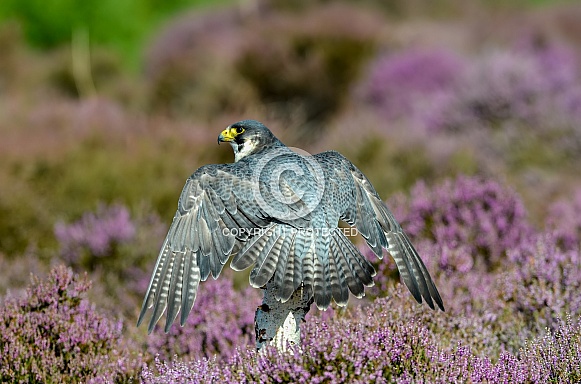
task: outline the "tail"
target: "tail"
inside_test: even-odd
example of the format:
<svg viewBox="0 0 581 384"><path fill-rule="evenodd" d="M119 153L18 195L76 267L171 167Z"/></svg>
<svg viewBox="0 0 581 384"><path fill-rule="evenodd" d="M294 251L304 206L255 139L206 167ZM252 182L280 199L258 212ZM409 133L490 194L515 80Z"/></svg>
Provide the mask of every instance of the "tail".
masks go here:
<svg viewBox="0 0 581 384"><path fill-rule="evenodd" d="M231 267L236 270L242 270L254 265L250 275L250 284L254 287L263 287L269 280L274 279L277 300L285 303L303 283L304 293L313 299L319 309L328 309L332 298L338 305L343 306L347 304L349 292L359 298L364 296L364 287L373 286L374 268L338 227L321 230L305 228L298 229L285 224L274 223L247 241L242 249L232 260Z"/></svg>

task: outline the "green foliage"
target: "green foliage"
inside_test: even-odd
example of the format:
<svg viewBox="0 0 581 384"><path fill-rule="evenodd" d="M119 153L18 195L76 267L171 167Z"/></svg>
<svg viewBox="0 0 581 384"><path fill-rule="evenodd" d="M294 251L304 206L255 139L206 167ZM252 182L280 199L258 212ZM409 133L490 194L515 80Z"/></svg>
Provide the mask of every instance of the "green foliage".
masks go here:
<svg viewBox="0 0 581 384"><path fill-rule="evenodd" d="M143 44L151 32L167 16L187 8L205 6L217 3L207 0L173 0L161 2L150 0L145 1L137 0L51 0L50 6L40 0L3 0L0 4L0 19L16 19L21 23L28 41L35 46L43 48L53 48L70 42L72 34L77 30L84 30L88 32L91 40L94 44L112 47L119 53L131 64L136 65Z"/></svg>
<svg viewBox="0 0 581 384"><path fill-rule="evenodd" d="M54 244L54 239L52 235L52 230L53 222L52 211L42 204L42 198L40 200L37 192L21 181L15 181L2 183L2 192L0 196L0 254L11 256L22 253L28 248L34 248L40 244L50 247ZM43 256L43 252L39 252L39 256Z"/></svg>

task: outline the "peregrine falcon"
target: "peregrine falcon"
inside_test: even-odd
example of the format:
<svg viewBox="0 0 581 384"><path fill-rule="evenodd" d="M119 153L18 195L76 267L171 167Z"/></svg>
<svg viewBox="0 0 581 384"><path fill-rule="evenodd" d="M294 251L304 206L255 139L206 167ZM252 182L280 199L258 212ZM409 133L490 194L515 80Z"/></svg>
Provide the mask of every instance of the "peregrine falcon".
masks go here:
<svg viewBox="0 0 581 384"><path fill-rule="evenodd" d="M353 164L338 152L329 151L313 155L286 146L262 123L252 120L244 120L228 126L218 137L218 142L228 142L233 147L235 163L202 166L187 179L178 202L178 208L160 251L142 307L138 322L138 327L151 307L153 312L148 329L149 333L167 309L166 333L181 311L180 322L183 326L193 306L200 281L205 281L210 274L216 279L232 255L231 267L237 271L253 266L249 280L252 287L261 287L273 279L277 290L277 301L286 302L300 286L321 310L328 308L332 300L340 306L346 306L350 293L359 298L364 297L364 287L373 286L374 267L348 238L338 221L343 220L360 234L377 257L382 258L384 248L393 257L403 281L418 302L425 301L433 309L437 306L444 311L442 299L424 264L409 239L364 174Z"/></svg>

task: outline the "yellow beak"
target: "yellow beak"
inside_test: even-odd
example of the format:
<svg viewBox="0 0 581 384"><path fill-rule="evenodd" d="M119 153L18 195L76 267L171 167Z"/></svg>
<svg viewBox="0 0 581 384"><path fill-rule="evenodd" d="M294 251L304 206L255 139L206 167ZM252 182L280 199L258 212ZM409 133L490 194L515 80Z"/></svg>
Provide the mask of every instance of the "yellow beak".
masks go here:
<svg viewBox="0 0 581 384"><path fill-rule="evenodd" d="M230 142L234 141L234 140L237 135L236 128L231 128L229 127L222 131L218 138L218 144L221 142Z"/></svg>

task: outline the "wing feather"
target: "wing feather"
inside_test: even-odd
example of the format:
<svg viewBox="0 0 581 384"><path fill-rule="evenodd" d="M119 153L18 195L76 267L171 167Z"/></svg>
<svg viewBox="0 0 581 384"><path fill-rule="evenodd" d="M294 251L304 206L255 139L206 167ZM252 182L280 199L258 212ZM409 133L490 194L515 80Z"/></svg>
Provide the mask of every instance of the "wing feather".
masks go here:
<svg viewBox="0 0 581 384"><path fill-rule="evenodd" d="M183 262L185 254L180 252L175 254L175 264L173 268L169 290L168 307L166 321L165 332L167 333L178 314L181 303L182 288L184 273L184 266Z"/></svg>
<svg viewBox="0 0 581 384"><path fill-rule="evenodd" d="M275 285L278 289L276 290L276 294L275 298L280 301L282 301L282 295L285 285L285 279L287 272L289 269L292 271L294 259L292 254L289 252L293 242L294 242L294 235L290 232L285 236L283 238L283 242L281 246L275 273L274 272Z"/></svg>
<svg viewBox="0 0 581 384"><path fill-rule="evenodd" d="M338 251L335 247L336 243L331 240L330 245L330 251L329 255L330 259L331 290L334 301L340 306L346 306L348 301L349 295L346 276L341 264L338 260L340 256Z"/></svg>
<svg viewBox="0 0 581 384"><path fill-rule="evenodd" d="M409 239L367 179L354 165L336 152L325 152L314 157L322 164L327 179L324 205L291 223L270 217L254 199L254 192L265 188L252 177L253 167L239 163L205 166L199 169L186 181L178 202L178 208L158 256L139 316L138 325L142 323L149 308L153 311L148 328L149 333L167 309L166 332L181 312L180 323L184 324L194 304L199 283L207 279L210 274L216 279L230 256L235 255L231 264L233 269L244 269L254 264L250 279L252 286L262 286L273 277L278 289L277 298L284 302L304 283L305 294L312 296L319 308L328 308L331 298L341 306L347 302L350 290L357 297L364 296L364 287L373 285L374 267L344 235L315 236L303 230L318 223L324 225L341 219L356 227L376 255L381 259L384 247L394 259L404 282L418 302L426 301L429 306L444 309L441 297L424 264ZM296 213L309 207L315 197L310 186L313 170L310 163L305 165L306 177L284 176L278 185L283 195L295 203L278 207L281 212ZM254 236L251 231L258 228L266 229L287 224L303 231ZM291 163L296 156L289 152L282 160Z"/></svg>
<svg viewBox="0 0 581 384"><path fill-rule="evenodd" d="M284 268L284 272L276 276L283 281L279 286L279 299L283 302L288 301L298 286L295 286L295 280L299 280L302 281L302 276L300 265L300 261L297 257L296 248L296 243L295 243L297 234L295 230L292 233L286 262ZM295 274L301 274L298 278Z"/></svg>
<svg viewBox="0 0 581 384"><path fill-rule="evenodd" d="M181 312L180 324L184 324L195 300L200 280L206 280L210 273L217 278L237 244L237 237L230 232L244 225L248 230L266 222L259 209L253 207L253 202L240 198L252 190L252 181L243 169L233 164L202 166L186 182L178 200L178 208L160 251L145 297L138 320L139 326L150 308L153 312L147 329L150 333L163 314L167 310L165 331L168 331L177 316ZM240 188L233 188L234 184Z"/></svg>
<svg viewBox="0 0 581 384"><path fill-rule="evenodd" d="M314 248L314 266L313 283L315 303L319 309L325 309L329 307L331 300L330 281L329 248L330 237L328 231L323 231L315 237Z"/></svg>
<svg viewBox="0 0 581 384"><path fill-rule="evenodd" d="M181 314L180 323L182 327L184 325L195 301L197 290L200 280L200 272L197 261L197 255L191 251L185 252L184 269L185 276L182 288L181 303Z"/></svg>
<svg viewBox="0 0 581 384"><path fill-rule="evenodd" d="M314 249L314 244L309 236L301 236L304 232L300 232L297 238L303 238L306 240L304 253L301 259L302 263L302 273L304 288L304 294L308 297L313 297L313 291L315 268L314 258L315 254ZM295 278L295 284L297 282Z"/></svg>
<svg viewBox="0 0 581 384"><path fill-rule="evenodd" d="M274 273L278 259L281 243L281 233L277 230L275 225L275 227L265 234L266 240L260 250L257 258L258 260L255 266L251 272L249 278L252 287L259 288L265 285L270 279Z"/></svg>
<svg viewBox="0 0 581 384"><path fill-rule="evenodd" d="M353 295L359 298L364 297L364 285L357 276L357 272L355 270L353 266L349 261L350 255L343 246L342 242L337 237L333 237L332 242L333 240L335 251L336 249L335 258L342 271L345 271L345 280L349 289Z"/></svg>
<svg viewBox="0 0 581 384"><path fill-rule="evenodd" d="M157 323L165 310L167 306L167 299L169 291L173 265L175 261L175 257L171 256L173 257L168 257L165 262L163 268L161 272L161 276L159 288L159 291L156 296L153 305L154 310L148 327L148 333L151 333Z"/></svg>
<svg viewBox="0 0 581 384"><path fill-rule="evenodd" d="M167 238L163 244L159 255L155 265L153 274L148 287L146 295L143 302L140 314L138 319L137 326L141 324L144 319L147 309L152 308L159 286L159 282L161 278L163 269L169 257L169 249L167 246Z"/></svg>
<svg viewBox="0 0 581 384"><path fill-rule="evenodd" d="M382 249L386 248L394 259L403 281L414 297L420 303L425 300L428 305L434 309L434 302L440 309L444 310L442 299L422 260L390 210L381 199L369 181L361 171L345 158L336 152L326 152L317 156L324 163L334 165L325 167L328 171L327 177L341 180L341 187L329 186L335 190L329 192L330 196L340 196L334 200L334 204L338 206L340 211L340 218L351 225L356 227L358 231L365 239L368 245L378 257L382 258ZM351 257L346 253L347 258L338 258L338 265L342 266L348 275L350 270L361 279L368 279L370 272L365 262L360 258ZM350 289L358 287L351 281ZM347 269L342 261L347 261Z"/></svg>

